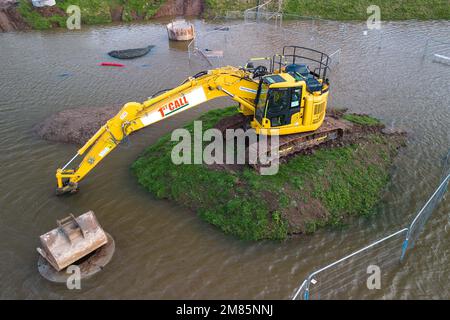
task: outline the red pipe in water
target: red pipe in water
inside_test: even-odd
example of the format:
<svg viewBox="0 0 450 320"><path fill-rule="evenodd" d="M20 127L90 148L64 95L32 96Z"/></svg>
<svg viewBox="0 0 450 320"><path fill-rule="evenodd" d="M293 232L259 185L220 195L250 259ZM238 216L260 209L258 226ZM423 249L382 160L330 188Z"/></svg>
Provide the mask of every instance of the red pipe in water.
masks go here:
<svg viewBox="0 0 450 320"><path fill-rule="evenodd" d="M125 65L120 63L107 62L103 62L98 65L103 66L121 67L125 67Z"/></svg>

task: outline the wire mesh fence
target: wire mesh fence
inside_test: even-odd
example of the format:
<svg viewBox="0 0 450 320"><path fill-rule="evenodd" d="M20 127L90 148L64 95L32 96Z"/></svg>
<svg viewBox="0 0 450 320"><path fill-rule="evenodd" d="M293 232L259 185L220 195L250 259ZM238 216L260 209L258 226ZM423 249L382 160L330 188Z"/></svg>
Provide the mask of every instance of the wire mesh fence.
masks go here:
<svg viewBox="0 0 450 320"><path fill-rule="evenodd" d="M423 53L423 59L427 58L431 58L432 61L435 62L447 65L450 65L450 42L447 40L443 40L431 38L428 38L425 45Z"/></svg>
<svg viewBox="0 0 450 320"><path fill-rule="evenodd" d="M227 23L206 32L197 33L195 38L189 42L187 47L188 59L190 60L196 56L207 63L209 67L214 67L218 65L221 59L225 56L227 51L229 52L232 46L229 46L228 35L229 31L243 30L247 27L252 26L256 23L248 22L250 23Z"/></svg>
<svg viewBox="0 0 450 320"><path fill-rule="evenodd" d="M439 185L432 195L415 217L408 227L393 233L330 264L311 273L302 283L293 295L293 300L328 299L349 299L361 297L368 297L378 289L384 281L388 283L391 276L401 267L401 263L408 251L412 249L426 223L446 193L450 179L450 149L444 161L444 175Z"/></svg>
<svg viewBox="0 0 450 320"><path fill-rule="evenodd" d="M370 295L370 291L376 289L392 275L392 271L400 265L400 258L403 242L408 229L404 228L359 250L316 271L310 274L294 295L293 299L339 299ZM367 283L373 279L369 276L377 271L380 276L379 283Z"/></svg>
<svg viewBox="0 0 450 320"><path fill-rule="evenodd" d="M414 219L410 226L404 243L404 247L402 253L402 260L405 255L407 250L413 248L415 243L417 240L426 223L437 206L441 201L445 194L447 190L450 177L449 173L443 180L439 186L433 194L429 199L423 208L422 208Z"/></svg>
<svg viewBox="0 0 450 320"><path fill-rule="evenodd" d="M245 17L244 11L226 11L225 18L225 19L229 20L244 19Z"/></svg>

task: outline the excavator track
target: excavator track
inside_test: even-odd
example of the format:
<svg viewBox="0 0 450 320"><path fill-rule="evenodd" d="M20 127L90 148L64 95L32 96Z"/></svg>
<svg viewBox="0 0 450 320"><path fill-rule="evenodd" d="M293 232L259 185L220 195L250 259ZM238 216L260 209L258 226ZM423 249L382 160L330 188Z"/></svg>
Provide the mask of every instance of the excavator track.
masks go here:
<svg viewBox="0 0 450 320"><path fill-rule="evenodd" d="M278 161L281 162L286 158L294 154L304 152L331 141L337 142L342 141L344 137L350 135L354 126L352 123L334 116L326 116L322 125L317 131L278 136ZM248 145L246 154L248 159L250 154L257 155L258 162L252 163L247 163L252 167L259 172L262 167L269 167L270 163L263 164L258 160L266 159L276 152L275 146L272 147L272 138L269 136L267 141L268 147L260 151L258 149L258 142ZM223 133L228 129L246 128L248 123L248 118L241 115L235 115L224 118L217 123L215 127Z"/></svg>
<svg viewBox="0 0 450 320"><path fill-rule="evenodd" d="M342 140L344 136L350 132L352 128L352 124L344 120L341 120L330 117L325 117L323 124L317 131L303 133L279 136L278 159L280 163L291 155L307 151L331 141L336 142ZM257 152L258 156L258 159L265 159L267 156L274 155L275 150L270 147L263 151L267 153L265 156L257 151L258 145L259 144L255 143L248 147L250 152ZM250 164L255 170L259 171L263 167L269 166L271 163L261 164L260 161ZM271 145L269 136L269 146Z"/></svg>

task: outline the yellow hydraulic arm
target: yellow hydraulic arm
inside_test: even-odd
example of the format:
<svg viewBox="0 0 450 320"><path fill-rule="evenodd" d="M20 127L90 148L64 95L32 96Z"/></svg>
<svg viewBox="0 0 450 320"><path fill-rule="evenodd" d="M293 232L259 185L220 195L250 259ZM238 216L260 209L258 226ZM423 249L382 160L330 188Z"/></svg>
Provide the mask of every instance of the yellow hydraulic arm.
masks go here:
<svg viewBox="0 0 450 320"><path fill-rule="evenodd" d="M132 102L125 104L118 114L109 120L101 127L65 166L56 172L57 184L57 194L72 193L78 191L78 182L80 181L130 134L145 127L208 101L219 97L228 96L239 103L241 112L245 115L254 115L254 104L258 83L251 78L251 72L229 66L202 72L189 78L179 86L142 103ZM68 169L69 166L78 156L86 155L76 169Z"/></svg>

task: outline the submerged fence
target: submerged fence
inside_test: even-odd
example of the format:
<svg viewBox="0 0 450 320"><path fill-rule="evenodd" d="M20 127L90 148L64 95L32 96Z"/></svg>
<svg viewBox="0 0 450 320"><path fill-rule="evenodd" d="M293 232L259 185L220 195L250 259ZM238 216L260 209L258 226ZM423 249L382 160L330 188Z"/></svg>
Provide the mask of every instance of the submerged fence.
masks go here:
<svg viewBox="0 0 450 320"><path fill-rule="evenodd" d="M264 3L252 8L250 8L244 11L244 20L247 22L255 20L255 21L259 21L263 20L268 21L272 20L275 21L275 25L280 25L281 27L283 17L282 6L282 1L278 0L269 0Z"/></svg>
<svg viewBox="0 0 450 320"><path fill-rule="evenodd" d="M450 43L448 40L444 41L439 39L428 38L426 42L422 57L422 58L426 58L430 53L432 58L433 62L436 62L448 65L450 65Z"/></svg>
<svg viewBox="0 0 450 320"><path fill-rule="evenodd" d="M391 271L401 267L401 263L409 249L413 248L415 243L429 218L446 193L450 179L450 169L449 165L450 155L450 150L446 158L444 166L444 176L436 190L415 217L409 226L391 234L332 263L311 273L302 283L293 296L293 300L301 299L305 300L316 299L337 299L342 293L347 298L358 298L375 283L370 283L368 278L371 273L378 273L382 277L386 277ZM380 282L384 281L380 278Z"/></svg>

